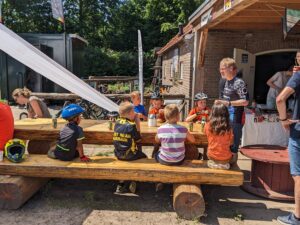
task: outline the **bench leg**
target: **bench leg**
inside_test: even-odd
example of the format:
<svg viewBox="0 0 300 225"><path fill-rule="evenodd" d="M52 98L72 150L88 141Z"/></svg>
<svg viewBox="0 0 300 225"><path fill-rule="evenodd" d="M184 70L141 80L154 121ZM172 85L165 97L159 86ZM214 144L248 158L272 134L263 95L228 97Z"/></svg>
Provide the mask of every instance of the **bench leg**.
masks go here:
<svg viewBox="0 0 300 225"><path fill-rule="evenodd" d="M173 207L179 217L182 218L189 220L193 220L199 218L204 215L205 209L205 204L201 189L199 185L181 184L174 184L173 187Z"/></svg>
<svg viewBox="0 0 300 225"><path fill-rule="evenodd" d="M16 209L20 207L33 195L44 185L46 184L49 179L47 178L33 178L18 176L4 176L0 175L0 209Z"/></svg>

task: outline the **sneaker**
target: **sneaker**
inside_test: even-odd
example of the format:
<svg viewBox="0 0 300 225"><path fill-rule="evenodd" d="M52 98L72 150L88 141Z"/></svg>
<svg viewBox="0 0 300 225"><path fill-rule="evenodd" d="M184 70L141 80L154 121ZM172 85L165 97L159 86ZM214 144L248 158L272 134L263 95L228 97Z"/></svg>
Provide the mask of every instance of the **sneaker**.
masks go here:
<svg viewBox="0 0 300 225"><path fill-rule="evenodd" d="M212 160L208 160L207 165L209 168L216 169L221 169L228 170L230 168L230 164L228 163L223 164L221 163L216 163L216 162Z"/></svg>
<svg viewBox="0 0 300 225"><path fill-rule="evenodd" d="M137 183L133 181L131 181L129 185L129 191L132 193L136 193L137 185Z"/></svg>
<svg viewBox="0 0 300 225"><path fill-rule="evenodd" d="M162 183L156 183L155 186L155 191L158 192L162 191L164 187L164 184Z"/></svg>
<svg viewBox="0 0 300 225"><path fill-rule="evenodd" d="M279 216L277 217L277 221L282 224L289 225L300 225L300 220L296 218L294 214L292 213L288 214L290 215L283 216Z"/></svg>
<svg viewBox="0 0 300 225"><path fill-rule="evenodd" d="M118 183L115 193L119 194L122 193L126 193L127 191L127 190L126 186L124 182L120 183Z"/></svg>

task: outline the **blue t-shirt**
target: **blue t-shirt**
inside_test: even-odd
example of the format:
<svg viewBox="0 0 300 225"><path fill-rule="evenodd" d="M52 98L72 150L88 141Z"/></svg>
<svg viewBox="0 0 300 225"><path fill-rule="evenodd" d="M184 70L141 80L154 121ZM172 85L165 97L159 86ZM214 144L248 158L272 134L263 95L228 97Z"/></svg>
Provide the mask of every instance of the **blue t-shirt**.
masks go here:
<svg viewBox="0 0 300 225"><path fill-rule="evenodd" d="M228 101L233 101L242 99L247 100L249 99L249 96L245 82L240 78L236 77L235 77L231 80L226 80L223 92L221 92L222 98ZM229 107L228 108L230 117L230 121L234 123L242 123L242 118L244 110L244 106L231 106Z"/></svg>
<svg viewBox="0 0 300 225"><path fill-rule="evenodd" d="M144 106L140 104L136 106L134 106L134 112L136 113L140 113L144 115L145 116L147 116L147 114Z"/></svg>
<svg viewBox="0 0 300 225"><path fill-rule="evenodd" d="M300 72L295 72L288 82L286 86L292 88L295 92L294 109L292 119L295 120L299 120L300 118L300 101L299 103L300 97ZM293 124L290 127L290 135L292 138L296 138L299 139L300 137L300 122Z"/></svg>

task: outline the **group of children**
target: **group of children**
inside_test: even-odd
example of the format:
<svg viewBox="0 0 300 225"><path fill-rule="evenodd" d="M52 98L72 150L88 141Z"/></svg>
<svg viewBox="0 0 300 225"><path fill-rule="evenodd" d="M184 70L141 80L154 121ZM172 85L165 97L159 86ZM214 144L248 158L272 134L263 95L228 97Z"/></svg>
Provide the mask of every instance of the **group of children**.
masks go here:
<svg viewBox="0 0 300 225"><path fill-rule="evenodd" d="M229 113L227 107L221 103L214 104L211 110L206 106L207 95L203 93L198 93L195 97L195 106L190 112L185 121L190 122L196 122L200 121L204 118L206 121L204 132L207 136L208 140L208 148L207 155L209 159L208 164L209 168L222 169L229 169L232 156L230 149L233 139L233 133L230 126ZM151 107L148 114L155 114L157 118L160 122L164 122L157 130L157 134L155 140L160 146L158 150L153 155L156 161L164 165L181 165L185 159L189 159L187 156L191 148L186 148L185 142L194 143L195 139L186 127L179 124L180 118L180 113L178 108L174 103L163 107L162 100L159 95L154 94L151 99ZM140 120L147 120L147 114L143 105L142 106L139 92L132 92L131 97L132 103L127 101L120 104L119 109L119 118L116 120L113 137L114 153L118 160L131 161L147 157L142 151L141 141L140 124ZM79 156L82 161L87 162L91 160L83 154L82 141L84 137L82 129L79 125L80 121L80 115L83 111L82 107L72 104L63 109L62 113L62 117L70 122L60 131L60 135L55 149L49 151L48 156L62 160L71 160ZM124 182L120 182L117 188L117 192L122 192L126 185ZM129 190L135 193L136 184L134 181L129 184ZM197 154L199 150L196 148Z"/></svg>

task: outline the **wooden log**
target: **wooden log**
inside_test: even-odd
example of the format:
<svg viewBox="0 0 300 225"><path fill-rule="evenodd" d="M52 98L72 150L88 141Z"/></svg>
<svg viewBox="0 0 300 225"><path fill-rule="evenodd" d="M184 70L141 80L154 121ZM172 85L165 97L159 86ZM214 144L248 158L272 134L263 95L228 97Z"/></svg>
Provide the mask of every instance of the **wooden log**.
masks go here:
<svg viewBox="0 0 300 225"><path fill-rule="evenodd" d="M146 182L178 183L195 184L207 184L235 186L243 185L243 173L239 170L222 170L207 168L207 161L193 160L191 161L185 160L181 166L168 166L157 163L154 159L142 159L130 162L117 160L115 157L109 157L95 156L90 158L94 161L88 163L82 162L78 159L71 161L63 161L51 159L44 155L26 155L26 156L23 162L18 164L9 162L7 159L0 163L0 174L9 175L19 175L29 177L61 178L80 179L127 180Z"/></svg>
<svg viewBox="0 0 300 225"><path fill-rule="evenodd" d="M193 220L199 218L204 215L205 209L205 203L200 186L198 185L178 184L174 184L173 187L173 207L179 217L185 219L189 220Z"/></svg>
<svg viewBox="0 0 300 225"><path fill-rule="evenodd" d="M17 176L6 176L0 175L0 209L17 209L20 207L38 191L42 186L46 184L49 179L45 178L33 178Z"/></svg>

